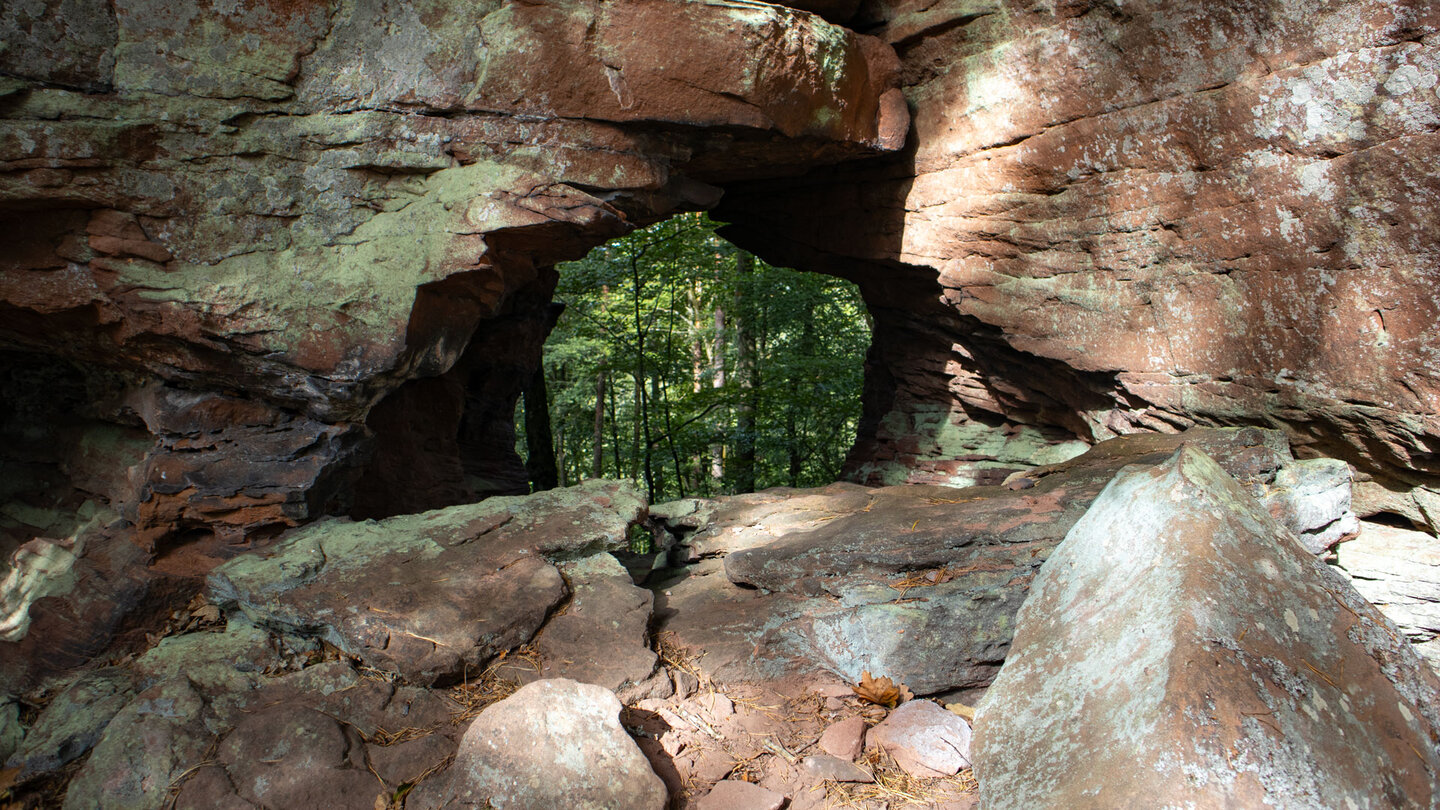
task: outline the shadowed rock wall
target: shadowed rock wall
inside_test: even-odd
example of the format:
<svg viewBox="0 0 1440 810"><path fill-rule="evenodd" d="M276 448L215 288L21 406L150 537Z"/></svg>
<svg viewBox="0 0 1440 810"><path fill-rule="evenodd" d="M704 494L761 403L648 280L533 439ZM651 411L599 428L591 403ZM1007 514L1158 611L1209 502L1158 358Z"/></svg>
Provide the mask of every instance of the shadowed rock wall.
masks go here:
<svg viewBox="0 0 1440 810"><path fill-rule="evenodd" d="M156 443L133 471L138 494L123 505L147 547L192 528L237 536L294 525L327 510L347 510L358 475L366 514L388 514L524 487L519 459L504 444L520 382L534 371L545 330L529 328L525 309L542 309L554 285L550 266L648 221L714 204L724 183L788 173L899 148L908 122L891 49L807 13L751 2L389 2L214 2L53 0L7 10L0 27L0 190L0 348L129 374L118 417L147 427ZM479 323L518 323L510 337L484 330L488 356L471 357L458 372L471 394L436 417L466 434L434 437L447 464L470 474L432 486L388 486L400 439L373 446L377 430L406 430L407 403L396 402L371 424L371 408L412 380L454 371ZM455 458L467 445L482 457Z"/></svg>
<svg viewBox="0 0 1440 810"><path fill-rule="evenodd" d="M911 147L892 160L817 171L803 179L730 190L721 206L737 241L777 262L837 273L858 281L878 321L864 428L849 467L859 481L948 480L1003 463L1027 444L1061 449L1065 437L1092 440L1142 430L1176 431L1193 424L1260 424L1285 428L1301 453L1343 457L1362 471L1361 502L1437 525L1434 494L1410 489L1440 475L1440 240L1440 176L1434 160L1440 141L1440 7L1420 0L1051 2L871 0L849 25L891 43L901 57L904 92L914 113ZM962 471L945 464L968 450L976 463ZM997 447L992 425L1006 430L1012 444Z"/></svg>

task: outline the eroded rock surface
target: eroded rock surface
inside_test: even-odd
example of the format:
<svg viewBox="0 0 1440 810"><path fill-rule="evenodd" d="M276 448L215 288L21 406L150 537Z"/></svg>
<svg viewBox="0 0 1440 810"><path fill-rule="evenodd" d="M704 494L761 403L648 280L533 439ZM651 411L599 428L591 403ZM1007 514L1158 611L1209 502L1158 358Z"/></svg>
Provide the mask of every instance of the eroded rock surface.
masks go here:
<svg viewBox="0 0 1440 810"><path fill-rule="evenodd" d="M351 506L351 487L375 450L365 516L381 516L525 490L511 426L515 399L537 366L556 263L652 220L713 205L729 182L891 151L903 144L908 117L891 48L810 14L764 3L641 0L613 3L321 2L294 8L263 0L204 6L158 0L99 3L49 0L6 14L0 75L0 230L10 236L0 268L0 349L6 366L75 362L89 373L119 373L122 407L105 417L115 424L143 422L153 440L125 504L146 547L211 530L233 538L290 527ZM431 485L418 491L384 486L412 429L430 438ZM407 381L449 375L461 393L432 403L428 423L404 419ZM371 408L392 394L401 398L370 422Z"/></svg>
<svg viewBox="0 0 1440 810"><path fill-rule="evenodd" d="M1414 513L1416 483L1440 490L1440 340L1435 197L1440 179L1433 157L1440 134L1440 8L1418 0L1222 3L1207 0L1033 3L1005 0L941 3L881 0L866 5L851 24L892 44L901 58L903 91L915 115L909 150L892 160L816 171L804 178L730 189L719 215L737 224L728 234L773 262L836 273L859 283L876 322L861 436L849 463L853 476L872 482L966 483L989 468L1023 464L1023 445L1053 446L1144 430L1175 431L1197 423L1280 426L1307 453L1343 458L1397 490Z"/></svg>
<svg viewBox="0 0 1440 810"><path fill-rule="evenodd" d="M1420 653L1440 668L1440 602L1440 541L1427 533L1369 522L1365 522L1358 537L1337 547L1335 563L1338 571L1347 577L1357 592L1398 625Z"/></svg>
<svg viewBox="0 0 1440 810"><path fill-rule="evenodd" d="M1395 627L1273 520L1228 474L1196 447L1184 447L1160 467L1130 467L1121 472L1047 560L1019 617L1014 646L976 716L973 758L986 806L1000 808L1163 806L1219 807L1435 806L1440 768L1440 683Z"/></svg>
<svg viewBox="0 0 1440 810"><path fill-rule="evenodd" d="M219 605L237 606L254 621L291 632L321 638L377 668L401 674L415 684L461 680L467 672L478 672L494 657L530 640L569 591L562 575L548 559L582 557L626 544L629 528L644 510L644 502L630 485L596 480L579 486L526 497L488 499L484 502L380 521L319 523L297 531L265 556L245 555L220 566L210 575L210 592Z"/></svg>
<svg viewBox="0 0 1440 810"><path fill-rule="evenodd" d="M538 669L527 671L522 666L506 672L524 680L562 678L606 687L627 703L646 697L666 697L673 688L668 675L658 670L658 657L650 647L650 626L654 597L650 591L636 586L627 570L609 553L601 553L559 566L572 594L562 613L551 618L533 644L541 660Z"/></svg>
<svg viewBox="0 0 1440 810"><path fill-rule="evenodd" d="M662 810L668 802L665 786L620 723L621 704L609 689L562 679L546 679L528 685L510 697L484 710L464 734L441 803L432 806L451 808L480 808L496 799L500 806L537 810L566 806L596 810L609 809Z"/></svg>
<svg viewBox="0 0 1440 810"><path fill-rule="evenodd" d="M703 525L686 539L688 554L699 560L688 577L665 584L658 609L664 631L673 632L680 643L706 652L701 664L718 678L829 672L854 683L864 671L895 677L920 695L988 684L1000 667L1014 631L1014 617L1042 563L1120 468L1131 463L1158 464L1184 442L1207 449L1254 492L1271 496L1277 512L1293 522L1334 524L1355 520L1324 487L1313 499L1304 488L1275 486L1278 473L1295 465L1280 432L1249 429L1193 429L1184 433L1123 437L1102 443L1076 459L1019 473L1006 487L951 488L915 485L869 489L839 483L819 490L778 490L656 509L682 534Z"/></svg>

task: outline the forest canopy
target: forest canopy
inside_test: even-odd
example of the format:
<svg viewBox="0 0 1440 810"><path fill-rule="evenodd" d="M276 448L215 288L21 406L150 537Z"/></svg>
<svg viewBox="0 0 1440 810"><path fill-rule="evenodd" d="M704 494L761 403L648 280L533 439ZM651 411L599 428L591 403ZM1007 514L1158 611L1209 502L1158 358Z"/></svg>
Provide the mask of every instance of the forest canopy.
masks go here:
<svg viewBox="0 0 1440 810"><path fill-rule="evenodd" d="M556 299L565 306L544 349L544 384L527 388L521 446L537 490L593 477L628 478L642 485L653 502L682 497L751 491L773 486L816 486L834 481L855 434L871 325L856 287L836 278L771 266L715 235L716 224L702 214L683 214L594 249L584 260L560 265Z"/></svg>

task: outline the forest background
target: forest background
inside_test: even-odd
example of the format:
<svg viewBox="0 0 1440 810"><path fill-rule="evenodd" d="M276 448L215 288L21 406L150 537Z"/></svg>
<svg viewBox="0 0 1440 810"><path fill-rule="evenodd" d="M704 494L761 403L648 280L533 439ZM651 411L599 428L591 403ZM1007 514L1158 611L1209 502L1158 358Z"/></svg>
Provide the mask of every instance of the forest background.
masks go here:
<svg viewBox="0 0 1440 810"><path fill-rule="evenodd" d="M520 448L536 490L602 477L630 479L643 486L652 503L684 497L753 491L773 486L811 487L834 481L854 439L872 323L855 286L837 278L773 267L715 235L716 224L702 214L686 214L663 221L597 248L583 260L560 265L556 301L564 305L545 347L543 374L528 388L518 417Z"/></svg>

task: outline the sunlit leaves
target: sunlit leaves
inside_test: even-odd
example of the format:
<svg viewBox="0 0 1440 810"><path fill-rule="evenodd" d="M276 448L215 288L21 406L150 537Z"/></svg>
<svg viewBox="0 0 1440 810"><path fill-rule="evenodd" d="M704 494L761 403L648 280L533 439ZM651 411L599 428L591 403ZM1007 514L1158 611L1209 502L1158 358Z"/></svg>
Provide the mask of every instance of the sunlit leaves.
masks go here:
<svg viewBox="0 0 1440 810"><path fill-rule="evenodd" d="M603 476L643 479L648 455L657 499L728 491L736 485L728 464L738 443L736 411L742 395L737 377L735 323L745 317L754 338L759 383L752 440L756 449L756 486L815 485L833 481L854 436L869 328L864 307L852 285L830 277L775 268L755 260L753 273L736 273L738 249L716 236L713 223L698 213L676 217L599 247L583 260L561 266L557 298L568 305L546 347L545 361L558 460L566 484L593 475L597 380L604 377L601 440Z"/></svg>

